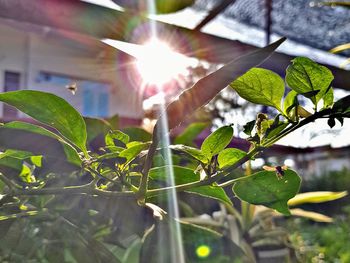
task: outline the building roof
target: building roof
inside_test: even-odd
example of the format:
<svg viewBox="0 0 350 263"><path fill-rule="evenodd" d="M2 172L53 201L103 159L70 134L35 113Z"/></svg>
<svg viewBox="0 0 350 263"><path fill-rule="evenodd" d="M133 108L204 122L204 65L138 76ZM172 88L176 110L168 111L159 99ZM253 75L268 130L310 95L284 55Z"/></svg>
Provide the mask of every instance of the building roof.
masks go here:
<svg viewBox="0 0 350 263"><path fill-rule="evenodd" d="M308 46L320 49L327 51L338 45L349 42L350 36L350 8L320 5L321 1L315 0L271 0L272 5L271 16L272 33L285 36L290 39ZM221 13L226 17L260 29L266 29L266 16L267 10L266 1L256 0L237 0ZM211 10L217 1L209 0L197 0L194 7L200 10Z"/></svg>

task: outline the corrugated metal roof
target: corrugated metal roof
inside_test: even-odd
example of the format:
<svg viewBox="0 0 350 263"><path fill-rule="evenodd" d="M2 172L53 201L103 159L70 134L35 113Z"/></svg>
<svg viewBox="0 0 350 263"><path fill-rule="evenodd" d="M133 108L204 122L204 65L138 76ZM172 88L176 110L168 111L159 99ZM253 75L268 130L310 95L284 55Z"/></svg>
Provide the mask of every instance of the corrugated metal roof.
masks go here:
<svg viewBox="0 0 350 263"><path fill-rule="evenodd" d="M273 9L271 14L272 16L272 33L285 36L290 39L295 41L318 49L329 50L336 46L350 41L350 8L340 7L320 6L319 2L308 0L271 0ZM266 12L265 1L261 0L236 0L234 4L230 5L222 14L231 19L236 20L242 23L262 29L264 29L266 20L265 16ZM213 8L218 1L212 0L197 0L193 8L201 10L209 10Z"/></svg>

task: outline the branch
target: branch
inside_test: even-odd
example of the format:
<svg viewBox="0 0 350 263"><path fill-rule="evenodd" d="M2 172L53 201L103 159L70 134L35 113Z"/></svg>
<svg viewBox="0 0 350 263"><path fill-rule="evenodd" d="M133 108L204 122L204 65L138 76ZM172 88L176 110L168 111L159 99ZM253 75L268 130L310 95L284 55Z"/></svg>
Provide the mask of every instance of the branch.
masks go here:
<svg viewBox="0 0 350 263"><path fill-rule="evenodd" d="M102 189L91 188L92 184L85 184L87 185L77 186L73 186L58 188L52 188L30 189L17 189L13 191L13 195L22 196L26 196L47 195L96 195L108 197L131 197L135 196L135 193L130 191L122 192L116 192L101 190Z"/></svg>
<svg viewBox="0 0 350 263"><path fill-rule="evenodd" d="M153 158L158 146L157 130L158 125L156 124L154 128L152 139L152 142L149 148L146 158L145 164L142 173L141 181L140 181L138 193L137 192L138 201L142 203L145 203L145 198L148 187L148 183L149 175L148 175L150 168L151 170Z"/></svg>
<svg viewBox="0 0 350 263"><path fill-rule="evenodd" d="M13 181L9 179L4 175L1 172L0 175L0 180L4 182L9 188L12 192L15 189L17 189L21 187L19 186L13 182Z"/></svg>
<svg viewBox="0 0 350 263"><path fill-rule="evenodd" d="M199 181L189 183L175 186L171 187L167 187L158 189L152 189L147 191L146 196L151 196L161 194L169 191L174 190L178 192L181 191L185 191L195 187L210 185L215 182L219 181L231 173L229 172L239 167L241 165L246 162L264 149L264 148L258 146L258 147L253 148L247 155L243 157L234 164L234 165L227 168L222 171L216 173L210 177L206 179ZM241 178L236 178L239 179L243 179Z"/></svg>

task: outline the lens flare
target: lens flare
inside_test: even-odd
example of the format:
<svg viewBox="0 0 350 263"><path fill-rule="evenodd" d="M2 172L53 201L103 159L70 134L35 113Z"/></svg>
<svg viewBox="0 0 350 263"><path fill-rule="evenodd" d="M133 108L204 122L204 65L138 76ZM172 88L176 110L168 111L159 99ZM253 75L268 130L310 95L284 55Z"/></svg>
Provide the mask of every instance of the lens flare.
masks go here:
<svg viewBox="0 0 350 263"><path fill-rule="evenodd" d="M151 40L146 43L143 47L144 51L137 59L136 66L142 78L144 83L149 84L153 84L159 86L161 86L170 81L174 79L180 75L187 75L189 65L191 65L191 59L185 56L175 52L168 44L156 38L152 38Z"/></svg>
<svg viewBox="0 0 350 263"><path fill-rule="evenodd" d="M196 252L197 256L200 258L206 258L210 255L211 251L210 247L206 245L201 245L197 247Z"/></svg>

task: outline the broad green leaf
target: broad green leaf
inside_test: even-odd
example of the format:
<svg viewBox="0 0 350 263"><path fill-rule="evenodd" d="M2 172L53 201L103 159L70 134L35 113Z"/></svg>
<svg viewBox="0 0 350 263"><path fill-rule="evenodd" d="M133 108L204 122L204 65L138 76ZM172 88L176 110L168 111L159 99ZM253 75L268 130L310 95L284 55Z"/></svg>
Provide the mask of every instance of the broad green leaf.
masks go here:
<svg viewBox="0 0 350 263"><path fill-rule="evenodd" d="M301 180L297 173L289 169L284 172L284 176L280 179L278 179L275 172L263 171L258 172L250 176L244 177L233 185L233 191L238 198L251 204L262 205L272 208L285 215L290 215L287 203L289 199L293 198L299 191Z"/></svg>
<svg viewBox="0 0 350 263"><path fill-rule="evenodd" d="M316 222L329 223L333 222L333 219L330 217L316 212L308 211L301 209L291 209L290 211L292 216L298 216L310 219Z"/></svg>
<svg viewBox="0 0 350 263"><path fill-rule="evenodd" d="M217 154L221 151L229 144L232 139L233 135L233 128L230 126L223 126L215 131L206 138L203 142L201 146L201 150L203 154L205 154L208 159L210 160L213 156Z"/></svg>
<svg viewBox="0 0 350 263"><path fill-rule="evenodd" d="M322 191L318 191L316 192L309 192L297 194L297 195L288 201L288 205L290 206L294 206L306 203L319 203L331 201L342 198L343 197L347 195L347 191L339 192Z"/></svg>
<svg viewBox="0 0 350 263"><path fill-rule="evenodd" d="M284 82L282 78L277 74L269 70L261 68L252 68L243 75L231 83L230 86L243 98L251 102L256 104L260 104L274 107L281 112L281 101L284 94Z"/></svg>
<svg viewBox="0 0 350 263"><path fill-rule="evenodd" d="M119 115L115 114L117 115L113 115L112 117L105 119L105 120L113 130L118 130L119 128L119 122L120 120Z"/></svg>
<svg viewBox="0 0 350 263"><path fill-rule="evenodd" d="M319 65L310 59L303 57L298 57L292 60L292 65L288 66L286 73L286 81L289 87L295 91L300 94L319 91L313 97L312 95L311 99L315 105L324 96L334 77L329 69L323 66Z"/></svg>
<svg viewBox="0 0 350 263"><path fill-rule="evenodd" d="M182 92L178 99L169 104L165 113L168 119L168 126L170 130L177 126L188 116L195 112L199 108L207 103L217 95L222 90L238 77L245 73L247 70L260 64L266 59L284 42L286 38L282 38L277 41L263 48L242 56L228 63L216 71L201 79L192 87Z"/></svg>
<svg viewBox="0 0 350 263"><path fill-rule="evenodd" d="M261 127L260 132L257 133L262 137L264 137L266 134L268 130L268 128L269 130L272 124L273 124L273 120L263 120L261 123Z"/></svg>
<svg viewBox="0 0 350 263"><path fill-rule="evenodd" d="M265 138L267 139L271 138L276 135L283 131L288 125L288 123L284 122L279 122L279 123L275 125L277 126L271 126L266 130L266 134Z"/></svg>
<svg viewBox="0 0 350 263"><path fill-rule="evenodd" d="M331 86L328 91L326 93L323 98L324 103L323 107L324 109L327 108L331 108L333 106L334 100L334 96L333 89Z"/></svg>
<svg viewBox="0 0 350 263"><path fill-rule="evenodd" d="M134 159L140 152L148 148L150 144L151 143L147 143L137 142L130 145L128 146L131 146L124 150L119 153L119 157L123 157L126 158L126 163L128 163Z"/></svg>
<svg viewBox="0 0 350 263"><path fill-rule="evenodd" d="M109 131L109 132L105 137L105 143L107 147L111 147L118 146L124 147L129 141L129 136L121 131L117 130L113 131ZM117 140L117 142L113 141L116 140Z"/></svg>
<svg viewBox="0 0 350 263"><path fill-rule="evenodd" d="M350 95L347 96L342 98L335 102L332 108L332 112L335 113L340 113L349 114L350 112Z"/></svg>
<svg viewBox="0 0 350 263"><path fill-rule="evenodd" d="M13 150L9 149L4 152L0 154L0 159L7 157L15 158L18 159L23 160L31 157L34 155L30 152L17 150Z"/></svg>
<svg viewBox="0 0 350 263"><path fill-rule="evenodd" d="M180 151L186 153L196 159L205 164L208 163L208 158L203 154L201 150L189 146L177 144L178 145L170 145L169 148L173 150Z"/></svg>
<svg viewBox="0 0 350 263"><path fill-rule="evenodd" d="M246 156L246 152L243 151L235 148L227 148L220 152L218 156L218 160L219 168L223 169L222 168L233 165L238 161L245 156Z"/></svg>
<svg viewBox="0 0 350 263"><path fill-rule="evenodd" d="M35 167L41 167L42 165L42 161L43 157L42 155L38 155L36 156L31 156L30 159L33 165L37 166Z"/></svg>
<svg viewBox="0 0 350 263"><path fill-rule="evenodd" d="M288 125L288 123L286 122L280 121L279 118L280 115L277 115L270 125L268 127L265 132L265 136L264 137L268 139L269 138L271 138L277 135L285 129Z"/></svg>
<svg viewBox="0 0 350 263"><path fill-rule="evenodd" d="M252 120L254 121L250 121L243 126L243 131L246 135L251 136L252 136L252 133L256 123L256 120Z"/></svg>
<svg viewBox="0 0 350 263"><path fill-rule="evenodd" d="M196 122L198 123L193 123L188 126L182 133L175 138L174 143L175 144L182 144L189 145L193 146L193 141L203 130L209 126L209 123L205 122Z"/></svg>
<svg viewBox="0 0 350 263"><path fill-rule="evenodd" d="M3 171L3 167L8 167L17 171L18 172L20 172L22 168L22 165L23 161L21 159L9 157L2 157L4 158L0 158L0 172L2 172L6 174L7 173Z"/></svg>
<svg viewBox="0 0 350 263"><path fill-rule="evenodd" d="M291 90L286 96L284 100L283 107L283 112L288 116L290 115L290 111L295 107L298 105L297 97L298 93L293 90Z"/></svg>
<svg viewBox="0 0 350 263"><path fill-rule="evenodd" d="M155 226L144 238L144 243L141 250L141 263L153 263L178 262L179 256L178 250L174 247L179 230L181 231L182 243L184 255L183 256L186 263L196 263L200 262L207 263L225 263L238 262L243 254L241 249L236 245L231 240L216 232L207 228L202 227L191 224L175 221L171 219L167 219L156 222Z"/></svg>
<svg viewBox="0 0 350 263"><path fill-rule="evenodd" d="M231 201L223 189L215 183L213 185L205 186L201 186L192 188L185 191L185 192L197 194L202 196L212 198L225 203L231 206L232 206L232 202Z"/></svg>
<svg viewBox="0 0 350 263"><path fill-rule="evenodd" d="M41 167L42 163L42 156L40 155L34 155L33 153L25 151L15 150L8 149L3 153L0 154L0 159L2 159L8 157L17 159L21 160L30 159L31 162L37 167Z"/></svg>
<svg viewBox="0 0 350 263"><path fill-rule="evenodd" d="M152 135L148 132L143 129L136 127L128 127L121 130L130 137L130 141L139 141L144 142L151 141L152 139Z"/></svg>
<svg viewBox="0 0 350 263"><path fill-rule="evenodd" d="M29 183L35 182L35 178L32 174L32 172L31 168L24 163L23 163L21 172L20 172L19 176L24 182Z"/></svg>
<svg viewBox="0 0 350 263"><path fill-rule="evenodd" d="M306 118L311 116L312 114L303 107L299 105L297 107L297 112L298 116L303 117L301 118Z"/></svg>
<svg viewBox="0 0 350 263"><path fill-rule="evenodd" d="M81 115L69 104L63 99L53 94L39 91L29 90L22 90L3 93L0 94L0 100L14 107L41 122L54 128L67 139L81 149L86 155L87 153L86 144L87 136L85 123Z"/></svg>
<svg viewBox="0 0 350 263"><path fill-rule="evenodd" d="M108 122L102 119L88 117L84 117L84 120L86 124L87 134L87 141L89 142L96 138L97 136L102 135L104 136L108 134L108 133L111 129L111 127Z"/></svg>
<svg viewBox="0 0 350 263"><path fill-rule="evenodd" d="M303 93L300 93L300 95L302 95L307 98L310 98L311 99L317 95L320 91L318 88L317 90L315 90Z"/></svg>
<svg viewBox="0 0 350 263"><path fill-rule="evenodd" d="M42 155L58 159L63 158L60 154L64 155L67 161L80 167L82 162L77 151L69 144L59 136L52 132L42 127L28 123L16 121L10 122L0 127L0 148L13 149L24 151L31 152L35 155Z"/></svg>
<svg viewBox="0 0 350 263"><path fill-rule="evenodd" d="M142 247L142 243L140 239L136 239L127 249L123 257L122 263L139 263L140 261L140 252Z"/></svg>
<svg viewBox="0 0 350 263"><path fill-rule="evenodd" d="M200 179L200 175L195 173L193 170L184 167L178 166L170 166L166 166L156 167L149 170L149 176L152 180L161 182L166 185L171 186L170 181L170 177L172 173L174 177L173 179L176 185L179 185L199 181ZM185 191L191 193L192 193L211 198L221 201L230 205L232 205L230 200L222 188L216 185L210 186L203 186L192 188Z"/></svg>

